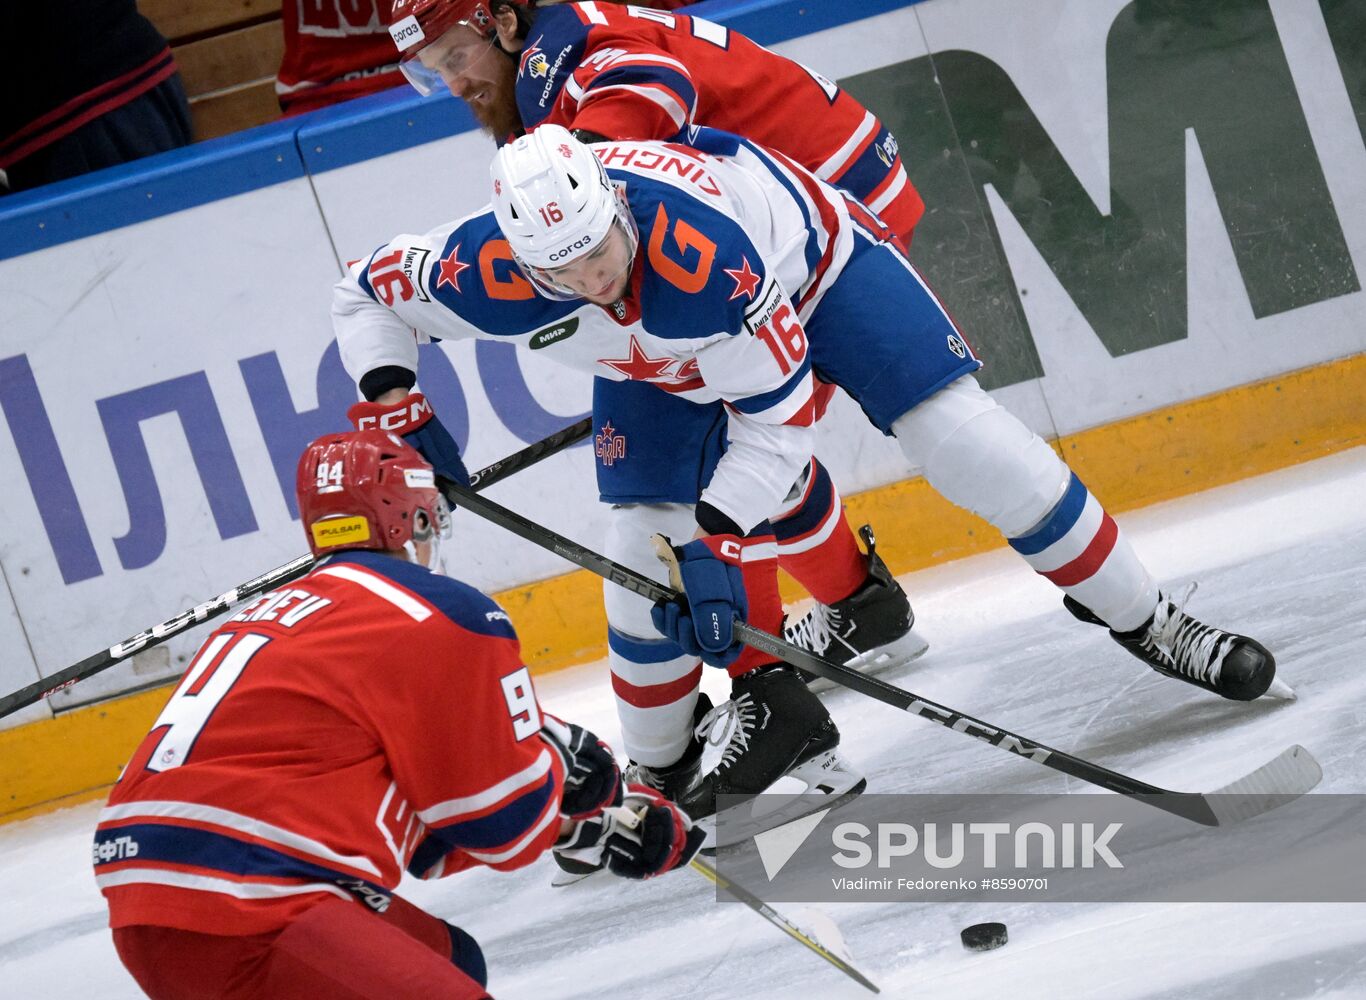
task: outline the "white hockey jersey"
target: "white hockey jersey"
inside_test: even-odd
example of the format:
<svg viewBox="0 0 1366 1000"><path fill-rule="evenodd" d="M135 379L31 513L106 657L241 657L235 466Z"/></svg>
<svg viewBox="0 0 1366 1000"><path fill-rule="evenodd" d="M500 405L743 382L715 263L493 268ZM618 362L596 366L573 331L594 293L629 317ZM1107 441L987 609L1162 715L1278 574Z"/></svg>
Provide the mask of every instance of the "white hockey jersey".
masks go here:
<svg viewBox="0 0 1366 1000"><path fill-rule="evenodd" d="M343 362L354 379L390 364L416 371L419 343L471 337L517 344L589 374L616 380L639 379L698 402L724 401L730 413L728 450L702 497L747 531L773 511L811 457L814 408L811 367L803 323L850 256L853 234L845 197L788 159L728 133L695 128L689 146L655 142L614 142L593 146L613 180L623 184L641 239L624 301L609 307L544 299L523 276L489 208L419 236L401 235L352 265L334 291L333 318Z"/></svg>

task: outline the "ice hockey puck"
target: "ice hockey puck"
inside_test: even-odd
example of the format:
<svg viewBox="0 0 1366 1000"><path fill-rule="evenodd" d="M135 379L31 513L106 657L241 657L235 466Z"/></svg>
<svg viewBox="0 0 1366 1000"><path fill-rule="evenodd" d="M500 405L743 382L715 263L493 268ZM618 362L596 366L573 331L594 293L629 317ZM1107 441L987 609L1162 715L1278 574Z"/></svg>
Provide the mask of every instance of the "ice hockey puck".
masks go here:
<svg viewBox="0 0 1366 1000"><path fill-rule="evenodd" d="M969 926L963 929L959 935L965 948L972 951L984 951L996 949L1006 944L1008 940L1007 929L1005 923L993 922L987 922Z"/></svg>

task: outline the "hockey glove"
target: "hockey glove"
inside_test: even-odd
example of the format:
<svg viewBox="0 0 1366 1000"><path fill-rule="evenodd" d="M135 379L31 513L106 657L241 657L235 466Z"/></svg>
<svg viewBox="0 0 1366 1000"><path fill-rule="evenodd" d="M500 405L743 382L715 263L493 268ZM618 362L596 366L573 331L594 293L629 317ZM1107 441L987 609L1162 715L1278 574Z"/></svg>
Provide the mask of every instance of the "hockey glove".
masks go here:
<svg viewBox="0 0 1366 1000"><path fill-rule="evenodd" d="M413 392L397 403L385 404L366 402L354 404L348 412L348 418L358 430L379 429L398 434L431 464L436 474L467 487L471 484L456 442L437 418L431 405L421 393Z"/></svg>
<svg viewBox="0 0 1366 1000"><path fill-rule="evenodd" d="M571 820L578 821L599 815L604 809L621 805L625 789L620 769L610 748L595 735L582 727L543 713L543 735L559 749L565 765L565 777L561 800L561 814Z"/></svg>
<svg viewBox="0 0 1366 1000"><path fill-rule="evenodd" d="M689 863L701 847L706 835L680 808L646 785L630 784L622 805L608 808L597 816L581 820L554 848L556 853L583 867L606 867L619 876L635 879L651 878Z"/></svg>
<svg viewBox="0 0 1366 1000"><path fill-rule="evenodd" d="M733 623L737 619L744 622L749 610L740 564L741 540L735 535L710 535L671 549L677 572L670 566L674 585L682 591L678 599L656 603L651 611L652 621L659 632L675 642L689 655L699 656L708 665L725 668L739 657L744 648L734 637Z"/></svg>

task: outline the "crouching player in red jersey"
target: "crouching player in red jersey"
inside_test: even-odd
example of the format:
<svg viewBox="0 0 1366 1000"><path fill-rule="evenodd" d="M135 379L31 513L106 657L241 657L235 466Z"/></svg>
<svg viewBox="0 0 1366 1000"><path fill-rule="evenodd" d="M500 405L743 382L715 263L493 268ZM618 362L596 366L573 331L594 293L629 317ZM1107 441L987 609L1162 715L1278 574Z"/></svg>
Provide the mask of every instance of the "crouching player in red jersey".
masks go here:
<svg viewBox="0 0 1366 1000"><path fill-rule="evenodd" d="M506 870L525 866L549 850L605 864L618 875L644 879L687 864L703 839L683 812L648 787L624 784L611 750L589 732L542 713L507 616L486 595L429 569L450 523L430 466L397 436L367 431L320 437L301 456L297 484L300 515L319 564L306 578L254 601L209 637L122 775L100 817L93 850L96 879L108 902L115 945L125 965L152 1000L299 998L412 1000L486 998L485 959L472 936L393 895L403 870L430 879L481 865Z"/></svg>

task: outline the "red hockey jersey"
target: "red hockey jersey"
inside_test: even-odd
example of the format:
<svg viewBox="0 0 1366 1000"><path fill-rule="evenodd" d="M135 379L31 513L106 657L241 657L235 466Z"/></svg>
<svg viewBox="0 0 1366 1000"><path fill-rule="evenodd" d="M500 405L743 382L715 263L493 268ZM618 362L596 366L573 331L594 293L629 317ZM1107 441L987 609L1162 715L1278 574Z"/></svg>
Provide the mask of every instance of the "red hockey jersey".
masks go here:
<svg viewBox="0 0 1366 1000"><path fill-rule="evenodd" d="M703 125L736 133L789 156L826 181L845 189L874 210L899 235L907 238L925 209L922 200L907 178L894 135L860 103L822 75L774 53L720 24L668 12L591 1L550 6L538 14L520 57L515 93L522 122L529 129L548 122L616 138L685 141L688 125Z"/></svg>
<svg viewBox="0 0 1366 1000"><path fill-rule="evenodd" d="M399 56L386 27L392 0L284 0L281 6L285 53L277 75L276 90L282 108L287 115L305 112L346 100L407 84L397 66Z"/></svg>
<svg viewBox="0 0 1366 1000"><path fill-rule="evenodd" d="M124 771L99 819L93 851L96 879L110 905L111 925L149 924L217 934L256 934L279 929L303 909L330 897L358 898L381 910L404 870L430 878L477 865L508 869L529 864L557 839L564 765L558 750L541 735L541 713L509 619L491 600L468 586L384 554L356 551L332 557L302 580L256 600L211 635Z"/></svg>

